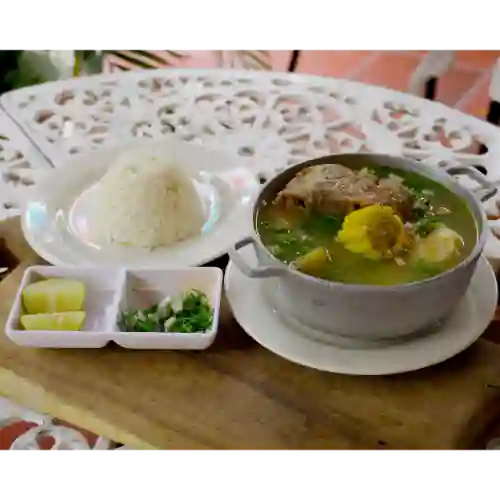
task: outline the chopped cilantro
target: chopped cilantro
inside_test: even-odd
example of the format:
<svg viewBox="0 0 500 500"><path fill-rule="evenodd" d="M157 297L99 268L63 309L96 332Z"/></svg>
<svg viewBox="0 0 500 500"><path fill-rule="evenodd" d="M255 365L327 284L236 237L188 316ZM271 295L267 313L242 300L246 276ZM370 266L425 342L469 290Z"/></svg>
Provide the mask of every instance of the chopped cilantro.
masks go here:
<svg viewBox="0 0 500 500"><path fill-rule="evenodd" d="M438 218L431 216L427 217L424 217L417 221L413 226L414 229L417 234L422 237L425 237L438 227L441 223Z"/></svg>
<svg viewBox="0 0 500 500"><path fill-rule="evenodd" d="M168 297L159 303L148 308L144 309L125 311L121 313L118 325L121 331L138 332L169 332L186 333L205 332L210 329L213 319L213 310L208 299L204 293L194 289L193 288L179 298L170 299Z"/></svg>

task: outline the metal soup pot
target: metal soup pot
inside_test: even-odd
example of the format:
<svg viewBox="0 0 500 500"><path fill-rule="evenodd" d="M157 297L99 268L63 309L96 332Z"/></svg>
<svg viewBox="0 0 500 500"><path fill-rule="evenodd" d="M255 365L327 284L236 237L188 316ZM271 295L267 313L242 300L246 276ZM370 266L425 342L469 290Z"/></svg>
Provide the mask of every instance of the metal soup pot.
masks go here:
<svg viewBox="0 0 500 500"><path fill-rule="evenodd" d="M495 194L496 190L479 171L472 167L456 167L441 169L429 167L414 160L374 154L342 154L318 158L296 165L277 175L264 186L253 207L253 234L235 245L229 252L232 262L249 278L271 278L279 280L280 303L286 307L286 313L304 325L328 334L373 341L401 337L432 326L447 317L457 305L467 290L486 240L488 229L481 203ZM256 228L256 215L263 202L274 200L275 196L299 171L310 166L331 163L341 164L347 167L384 166L418 173L443 185L465 201L477 224L477 242L471 254L455 267L429 279L393 286L361 285L326 281L302 273L279 261L263 245ZM477 190L469 191L459 184L453 175L468 175L481 185ZM258 264L252 267L237 251L248 245L254 246Z"/></svg>

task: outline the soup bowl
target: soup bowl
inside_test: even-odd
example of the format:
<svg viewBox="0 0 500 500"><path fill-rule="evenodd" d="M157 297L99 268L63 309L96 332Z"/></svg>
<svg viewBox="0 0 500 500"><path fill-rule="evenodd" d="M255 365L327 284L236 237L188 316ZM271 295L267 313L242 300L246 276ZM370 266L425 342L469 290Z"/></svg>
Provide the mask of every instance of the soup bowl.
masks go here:
<svg viewBox="0 0 500 500"><path fill-rule="evenodd" d="M313 159L294 166L277 175L265 184L254 204L253 213L253 233L230 249L229 254L234 265L249 278L278 280L279 300L286 314L306 326L328 334L351 338L376 341L394 339L420 331L439 323L451 313L467 290L475 270L489 231L481 203L495 194L496 190L479 171L472 167L432 168L414 160L383 155L361 153L334 155ZM299 171L310 166L335 163L352 168L367 166L382 166L411 171L441 184L465 202L476 223L477 233L476 243L470 254L455 267L428 279L391 286L352 284L328 281L305 274L278 260L263 244L257 229L257 214L263 203L273 201L276 195ZM257 265L250 265L238 251L249 244L254 247L257 260ZM465 189L454 176L467 174L480 186L474 190Z"/></svg>

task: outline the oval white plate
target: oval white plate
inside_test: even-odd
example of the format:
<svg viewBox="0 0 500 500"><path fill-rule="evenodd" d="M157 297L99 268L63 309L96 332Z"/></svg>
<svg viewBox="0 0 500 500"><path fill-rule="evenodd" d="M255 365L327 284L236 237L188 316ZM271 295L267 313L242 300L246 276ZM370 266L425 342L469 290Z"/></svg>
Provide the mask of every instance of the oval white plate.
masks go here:
<svg viewBox="0 0 500 500"><path fill-rule="evenodd" d="M27 204L22 217L22 227L26 240L38 254L53 265L89 265L100 266L119 265L129 267L154 268L183 267L203 264L225 254L229 246L250 233L252 202L259 189L259 184L252 172L244 166L238 158L229 153L212 150L202 146L183 142L167 137L160 141L144 140L130 141L123 145L80 155L56 170L37 187ZM92 201L95 185L118 156L138 147L146 147L148 152L164 157L188 171L193 177L205 209L207 221L200 236L165 248L159 248L152 251L115 245L111 246L101 246L93 241L88 223L89 205Z"/></svg>
<svg viewBox="0 0 500 500"><path fill-rule="evenodd" d="M347 348L320 341L321 335L317 331L305 336L300 326L283 322L269 299L269 287L277 287L276 282L271 279L251 279L246 277L230 261L225 276L225 292L233 313L237 321L248 334L264 347L282 357L299 364L324 371L355 375L385 375L413 371L439 363L454 356L468 347L478 339L488 326L494 315L497 303L497 287L494 273L486 258L481 257L469 289L454 313L432 334L410 339L402 343L365 348L361 347ZM239 250L249 262L256 258L251 248Z"/></svg>

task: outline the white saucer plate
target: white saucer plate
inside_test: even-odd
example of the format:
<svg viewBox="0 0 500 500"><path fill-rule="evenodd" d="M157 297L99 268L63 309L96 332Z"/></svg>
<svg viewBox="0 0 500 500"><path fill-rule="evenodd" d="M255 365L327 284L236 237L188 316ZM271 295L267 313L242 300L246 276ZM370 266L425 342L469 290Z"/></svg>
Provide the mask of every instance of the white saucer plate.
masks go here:
<svg viewBox="0 0 500 500"><path fill-rule="evenodd" d="M273 279L251 279L245 276L230 261L225 276L225 292L235 318L248 335L268 350L295 363L320 370L342 374L359 375L386 375L413 371L440 363L463 351L479 338L492 320L497 306L497 286L494 272L485 257L481 257L469 288L453 314L437 328L428 334L410 338L404 342L368 347L360 345L353 348L322 341L324 333L311 331L305 332L304 327L282 319L270 297L279 284ZM256 259L252 249L242 249L242 256L249 262Z"/></svg>
<svg viewBox="0 0 500 500"><path fill-rule="evenodd" d="M70 160L52 173L36 188L24 211L22 218L22 227L26 240L39 255L53 265L92 266L117 266L148 268L184 267L204 264L226 253L229 246L250 233L252 202L259 189L259 184L253 173L242 164L241 160L229 153L212 150L202 146L166 138L160 141L144 140L130 141L122 145L80 155ZM193 178L206 213L206 223L200 236L168 247L151 250L126 247L118 245L101 246L92 240L88 219L96 184L116 158L138 147L145 148L147 152L169 159L175 164L187 170Z"/></svg>

